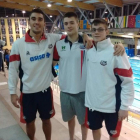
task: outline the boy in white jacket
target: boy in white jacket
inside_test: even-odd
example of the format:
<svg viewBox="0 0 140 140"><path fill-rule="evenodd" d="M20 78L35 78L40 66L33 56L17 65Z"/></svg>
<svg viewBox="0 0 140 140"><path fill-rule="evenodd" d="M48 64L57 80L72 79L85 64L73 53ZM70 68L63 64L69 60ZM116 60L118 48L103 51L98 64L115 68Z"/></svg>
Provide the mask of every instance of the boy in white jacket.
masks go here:
<svg viewBox="0 0 140 140"><path fill-rule="evenodd" d="M100 128L102 128L102 122L105 121L106 128L110 136L110 140L118 140L118 138L120 134L122 122L128 115L128 107L132 104L134 96L134 88L133 83L132 70L126 54L117 57L113 55L113 45L108 37L108 39L105 39L109 32L107 26L108 28L108 25L106 21L102 19L95 19L91 25L91 29L93 33L93 38L95 42L95 47L87 51L87 56L86 60L87 66L87 76L86 91L85 98L86 114L85 125L89 128L93 130L93 136L94 140L100 140L101 136Z"/></svg>

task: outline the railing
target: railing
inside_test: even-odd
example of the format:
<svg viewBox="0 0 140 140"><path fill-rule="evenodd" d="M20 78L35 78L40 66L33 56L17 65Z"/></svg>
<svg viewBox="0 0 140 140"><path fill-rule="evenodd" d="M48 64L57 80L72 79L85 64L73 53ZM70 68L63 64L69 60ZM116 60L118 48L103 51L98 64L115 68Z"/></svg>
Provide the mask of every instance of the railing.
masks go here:
<svg viewBox="0 0 140 140"><path fill-rule="evenodd" d="M55 90L58 94L60 91L59 84L58 77L56 77L51 83L52 90L54 91Z"/></svg>

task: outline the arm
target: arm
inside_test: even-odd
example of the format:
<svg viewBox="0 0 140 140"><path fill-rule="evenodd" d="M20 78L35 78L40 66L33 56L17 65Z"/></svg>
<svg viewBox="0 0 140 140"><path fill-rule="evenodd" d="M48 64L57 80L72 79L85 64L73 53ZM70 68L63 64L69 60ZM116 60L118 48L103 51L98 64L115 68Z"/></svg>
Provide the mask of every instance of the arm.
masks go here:
<svg viewBox="0 0 140 140"><path fill-rule="evenodd" d="M125 51L124 47L122 43L120 43L116 45L115 44L114 49L115 50L114 55L115 55L119 56L124 54L125 52Z"/></svg>
<svg viewBox="0 0 140 140"><path fill-rule="evenodd" d="M19 102L19 99L16 93L17 85L19 77L18 78L18 73L20 61L20 57L17 46L14 42L11 52L10 57L9 63L10 61L9 70L9 76L8 83L9 89L11 96L11 101L15 107L19 108L19 105L16 103Z"/></svg>
<svg viewBox="0 0 140 140"><path fill-rule="evenodd" d="M66 38L66 35L60 34L52 34L53 36L54 41L55 39L55 43L58 41L63 39Z"/></svg>
<svg viewBox="0 0 140 140"><path fill-rule="evenodd" d="M90 46L93 46L93 38L89 37L86 33L79 33L79 36L80 34L83 38L83 42L86 47L86 49L88 49L93 48Z"/></svg>
<svg viewBox="0 0 140 140"><path fill-rule="evenodd" d="M55 45L53 55L53 66L54 66L58 63L59 59L59 55L57 50L56 43Z"/></svg>
<svg viewBox="0 0 140 140"><path fill-rule="evenodd" d="M85 33L83 34L79 33L79 36L80 34L83 38L83 42L87 49L91 48L92 45L93 47L93 39L90 37ZM67 36L65 35L54 34L56 38L56 42L65 38Z"/></svg>
<svg viewBox="0 0 140 140"><path fill-rule="evenodd" d="M55 71L54 66L58 63L59 59L59 56L57 51L56 44L55 45L53 55L53 62L52 66L53 72L54 77L57 77L57 75Z"/></svg>
<svg viewBox="0 0 140 140"><path fill-rule="evenodd" d="M128 59L126 53L122 56L116 57L116 67L114 71L120 78L122 82L121 85L122 90L121 91L121 104L119 112L119 120L123 120L124 119L128 116L128 112L129 106L131 106L133 102L134 96L134 92L133 75L132 70Z"/></svg>
<svg viewBox="0 0 140 140"><path fill-rule="evenodd" d="M58 61L53 60L53 66L55 66L58 62Z"/></svg>

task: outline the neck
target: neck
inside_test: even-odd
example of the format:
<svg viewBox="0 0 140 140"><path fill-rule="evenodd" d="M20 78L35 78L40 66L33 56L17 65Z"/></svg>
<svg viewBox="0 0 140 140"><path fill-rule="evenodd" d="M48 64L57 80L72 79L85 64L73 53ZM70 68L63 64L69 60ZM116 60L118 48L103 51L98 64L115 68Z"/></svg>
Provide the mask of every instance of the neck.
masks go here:
<svg viewBox="0 0 140 140"><path fill-rule="evenodd" d="M73 35L68 35L68 40L72 42L72 43L77 41L78 39L78 33L77 33Z"/></svg>
<svg viewBox="0 0 140 140"><path fill-rule="evenodd" d="M43 32L36 34L32 31L30 29L30 34L29 32L30 36L34 37L37 42L39 42L43 33Z"/></svg>

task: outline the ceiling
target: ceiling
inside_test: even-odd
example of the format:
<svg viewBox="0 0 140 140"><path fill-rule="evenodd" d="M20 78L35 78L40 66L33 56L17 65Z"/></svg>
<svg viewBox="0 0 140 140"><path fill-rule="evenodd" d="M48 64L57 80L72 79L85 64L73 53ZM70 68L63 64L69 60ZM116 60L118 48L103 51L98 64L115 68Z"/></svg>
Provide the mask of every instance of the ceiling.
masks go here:
<svg viewBox="0 0 140 140"><path fill-rule="evenodd" d="M14 9L30 11L35 7L40 7L46 14L53 15L59 15L61 11L62 12L76 11L77 7L84 10L94 11L96 9L94 8L99 8L104 6L103 2L105 1L103 0L74 0L71 2L67 2L67 0L0 0L0 6L2 7ZM108 5L111 6L115 6L122 7L124 3L125 4L134 3L140 2L140 0L105 0ZM52 4L52 7L47 7L47 4L50 3Z"/></svg>
<svg viewBox="0 0 140 140"><path fill-rule="evenodd" d="M7 8L14 9L22 11L23 10L27 11L27 13L33 9L33 8L38 7L42 9L47 15L52 15L56 16L61 14L62 13L71 12L69 11L74 12L78 11L77 8L77 7L81 9L82 10L87 10L92 12L93 11L96 9L103 8L105 7L103 3L105 1L109 6L116 7L121 7L124 5L128 4L132 4L140 2L140 0L74 0L71 2L67 2L67 0L0 0L0 14L1 12L5 14L7 12L12 13L14 13L10 11L12 10L8 10L5 12L5 9L3 8ZM48 7L47 6L48 3L51 3L52 5L50 8ZM21 14L18 12L17 12L17 13ZM22 12L21 15L22 17ZM1 13L0 15L1 17Z"/></svg>

